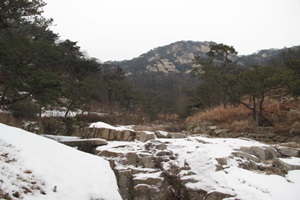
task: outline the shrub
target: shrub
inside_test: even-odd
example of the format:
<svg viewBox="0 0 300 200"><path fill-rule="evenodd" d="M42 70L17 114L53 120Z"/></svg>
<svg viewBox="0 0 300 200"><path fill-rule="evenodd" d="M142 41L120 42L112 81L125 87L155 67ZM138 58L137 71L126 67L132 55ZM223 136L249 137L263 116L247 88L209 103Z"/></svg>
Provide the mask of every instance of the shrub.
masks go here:
<svg viewBox="0 0 300 200"><path fill-rule="evenodd" d="M211 122L223 128L229 129L238 132L253 131L256 125L251 110L241 105L236 107L230 106L226 108L222 106L217 107L200 112L186 119L186 123L193 122L202 122L206 121ZM274 101L267 102L265 106L267 108L263 111L263 115L273 123L274 132L279 134L288 133L292 128L296 129L300 129L300 106L299 102L295 101L279 102L274 100Z"/></svg>
<svg viewBox="0 0 300 200"><path fill-rule="evenodd" d="M0 123L6 124L7 125L16 127L21 128L22 126L22 122L19 120L15 118L10 114L4 113L0 113Z"/></svg>
<svg viewBox="0 0 300 200"><path fill-rule="evenodd" d="M37 115L38 115L39 111L38 107L32 102L28 100L22 100L24 101L20 101L13 104L9 107L13 115L13 117L21 119L30 120L36 119Z"/></svg>
<svg viewBox="0 0 300 200"><path fill-rule="evenodd" d="M59 121L62 121L58 119L60 118L47 117L43 117L45 118L41 118L40 123L40 133L43 134L56 135L60 133L58 133Z"/></svg>
<svg viewBox="0 0 300 200"><path fill-rule="evenodd" d="M250 110L241 105L236 107L232 106L229 106L225 108L223 106L219 106L211 109L208 109L193 116L188 118L187 120L188 122L195 121L207 121L217 123L227 123L231 121L247 119L247 118L251 117L252 113Z"/></svg>

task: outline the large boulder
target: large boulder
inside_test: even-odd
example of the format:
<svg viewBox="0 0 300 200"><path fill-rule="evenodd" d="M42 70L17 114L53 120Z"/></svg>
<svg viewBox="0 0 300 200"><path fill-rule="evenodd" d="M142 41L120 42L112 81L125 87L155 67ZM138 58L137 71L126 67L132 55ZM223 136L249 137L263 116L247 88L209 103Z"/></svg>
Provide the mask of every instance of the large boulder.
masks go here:
<svg viewBox="0 0 300 200"><path fill-rule="evenodd" d="M231 153L236 156L237 157L238 157L248 160L258 163L262 162L261 161L260 159L255 156L252 155L244 152L240 152L239 151Z"/></svg>
<svg viewBox="0 0 300 200"><path fill-rule="evenodd" d="M96 149L98 146L107 145L107 141L103 139L97 138L94 138L90 139L81 139L69 140L61 141L59 142L72 147L77 147L77 149L85 152L94 154L96 153Z"/></svg>
<svg viewBox="0 0 300 200"><path fill-rule="evenodd" d="M137 138L139 141L144 142L157 138L156 137L154 132L142 131L141 132L137 132L138 137Z"/></svg>
<svg viewBox="0 0 300 200"><path fill-rule="evenodd" d="M300 149L295 148L285 147L280 146L278 147L277 148L278 151L282 156L287 157L300 157Z"/></svg>
<svg viewBox="0 0 300 200"><path fill-rule="evenodd" d="M279 159L281 158L276 158L275 160L274 158L272 165L277 168L278 168L283 171L287 173L288 171L293 170L300 170L300 164L292 164L287 161L289 160Z"/></svg>
<svg viewBox="0 0 300 200"><path fill-rule="evenodd" d="M133 194L132 193L133 189L132 172L130 169L120 169L118 170L114 170L114 171L116 175L117 180L120 193L123 199L132 199Z"/></svg>
<svg viewBox="0 0 300 200"><path fill-rule="evenodd" d="M82 138L100 138L104 139L108 141L134 141L137 137L137 135L135 131L131 130L121 130L106 128L100 128L90 127L86 129L85 134L82 135Z"/></svg>
<svg viewBox="0 0 300 200"><path fill-rule="evenodd" d="M244 152L255 156L260 159L260 160L264 162L268 160L271 160L278 157L279 155L279 153L273 148L269 146L264 147L260 146L253 146L251 147L241 147L240 150Z"/></svg>

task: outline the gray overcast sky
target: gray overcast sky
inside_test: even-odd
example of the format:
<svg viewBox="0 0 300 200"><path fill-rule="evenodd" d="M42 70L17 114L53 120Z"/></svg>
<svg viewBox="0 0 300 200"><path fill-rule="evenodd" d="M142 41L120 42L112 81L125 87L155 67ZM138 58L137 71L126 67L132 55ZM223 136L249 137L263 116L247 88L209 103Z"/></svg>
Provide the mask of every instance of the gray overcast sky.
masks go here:
<svg viewBox="0 0 300 200"><path fill-rule="evenodd" d="M300 45L300 0L44 0L47 4L44 8L44 16L48 18L53 17L55 25L51 29L60 35L62 39L69 39L73 41L77 41L82 50L87 52L89 56L97 58L102 61L131 59L156 47L183 40L204 41L212 41L234 46L240 55L250 54L262 49L290 47Z"/></svg>

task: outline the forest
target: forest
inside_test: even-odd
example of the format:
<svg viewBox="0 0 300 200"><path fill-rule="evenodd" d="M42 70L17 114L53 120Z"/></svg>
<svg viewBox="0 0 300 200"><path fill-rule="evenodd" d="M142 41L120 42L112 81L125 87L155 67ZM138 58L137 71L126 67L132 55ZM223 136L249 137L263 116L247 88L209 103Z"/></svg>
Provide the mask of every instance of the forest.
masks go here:
<svg viewBox="0 0 300 200"><path fill-rule="evenodd" d="M2 0L0 4L0 103L1 110L9 111L15 118L34 119L41 117L43 110L50 109L65 108L65 118L70 111L78 110L90 112L95 111L106 113L110 115L122 115L122 119L128 118L133 123L158 120L163 115L177 115L184 118L203 110L217 106L232 106L243 105L253 113L254 118L260 118L266 123L273 123L264 116L265 102L269 98L278 99L285 97L296 99L300 94L300 52L299 48L288 49L272 57L264 63L257 63L252 60L242 59L236 59L237 52L231 45L211 43L210 50L205 57L196 55L190 63L195 66L189 76L192 80L198 79L196 86L187 85L179 90L176 84L186 80L178 78L176 74L170 75L159 73L154 77L143 74L135 74L136 78L128 77L122 68L116 64L102 63L96 58L92 58L82 51L75 41L67 40L61 40L58 33L54 33L51 28L54 19L47 19L42 16L45 3L41 0ZM136 85L137 80L145 84ZM115 123L126 123L120 120Z"/></svg>
<svg viewBox="0 0 300 200"><path fill-rule="evenodd" d="M6 1L1 1L0 28L0 101L1 109L7 109L12 111L15 116L26 115L41 113L42 109L46 107L63 107L67 108L66 117L69 111L79 109L86 111L90 111L92 102L97 101L100 107L107 111L111 111L116 104L125 112L131 107L137 106L140 98L131 88L121 68L112 65L102 64L97 58L91 58L80 50L76 42L68 40L60 40L58 33L54 33L50 28L53 21L52 19L45 19L42 15L45 4L42 0L32 1L25 0L19 1L10 0Z"/></svg>

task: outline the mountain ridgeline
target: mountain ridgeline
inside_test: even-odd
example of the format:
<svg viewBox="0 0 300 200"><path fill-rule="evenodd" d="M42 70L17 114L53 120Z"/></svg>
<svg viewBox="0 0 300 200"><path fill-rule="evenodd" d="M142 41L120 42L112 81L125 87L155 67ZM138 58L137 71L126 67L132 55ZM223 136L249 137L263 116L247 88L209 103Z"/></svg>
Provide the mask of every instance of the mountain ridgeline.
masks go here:
<svg viewBox="0 0 300 200"><path fill-rule="evenodd" d="M143 73L147 72L158 73L188 73L192 66L195 55L204 57L209 50L210 45L216 43L212 42L202 42L184 41L180 41L164 46L153 49L146 53L141 55L138 57L131 60L127 60L119 62L112 62L118 65L126 72L131 74L138 73Z"/></svg>
<svg viewBox="0 0 300 200"><path fill-rule="evenodd" d="M190 73L192 69L195 55L203 57L206 57L206 54L209 50L210 45L216 43L210 42L204 42L183 41L177 42L161 47L156 48L136 58L119 62L112 62L111 64L120 66L131 82L135 90L142 94L146 97L152 113L164 113L162 114L184 112L186 104L188 100L187 91L194 89L199 84L199 80L197 77L193 77Z"/></svg>
<svg viewBox="0 0 300 200"><path fill-rule="evenodd" d="M201 82L198 77L192 75L191 73L192 69L196 66L195 61L195 57L202 59L208 58L207 54L210 50L210 46L217 44L214 42L179 41L165 46L155 48L144 54L130 60L110 62L109 64L120 66L126 75L128 79L132 84L133 88L145 96L151 106L151 111L155 113L179 113L183 114L186 110L186 107L189 103L195 89ZM286 60L285 58L289 51L299 49L299 46L290 48L262 50L247 56L242 56L234 55L230 58L235 64L246 67L249 67L253 65L282 65Z"/></svg>

